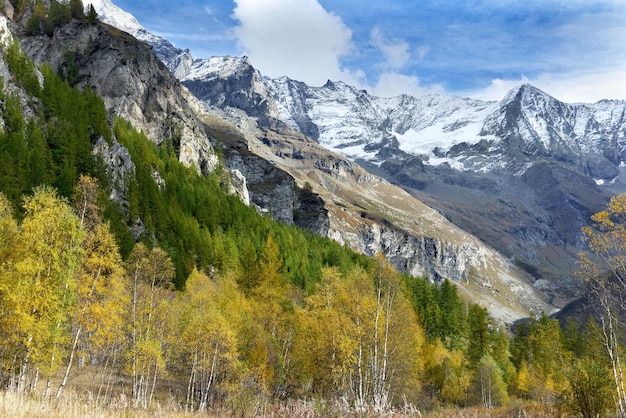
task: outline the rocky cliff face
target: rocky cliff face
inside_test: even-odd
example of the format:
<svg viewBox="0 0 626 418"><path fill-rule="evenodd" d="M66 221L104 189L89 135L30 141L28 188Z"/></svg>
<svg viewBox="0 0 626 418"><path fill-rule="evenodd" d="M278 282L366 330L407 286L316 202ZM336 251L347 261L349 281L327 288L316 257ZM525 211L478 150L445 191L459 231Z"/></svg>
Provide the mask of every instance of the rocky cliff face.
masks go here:
<svg viewBox="0 0 626 418"><path fill-rule="evenodd" d="M187 165L195 165L203 174L212 171L217 163L217 158L202 126L184 98L180 84L154 55L149 47L125 33L103 24L89 25L74 21L55 30L51 38L46 36L24 37L20 39L23 50L38 64L48 63L52 67L67 72L70 68L78 74L74 82L80 87L90 87L103 98L108 110L130 121L136 129L141 130L153 141L158 144L168 138L172 139L179 156L180 161Z"/></svg>
<svg viewBox="0 0 626 418"><path fill-rule="evenodd" d="M223 155L225 169L233 175L241 175L245 183L245 191L248 196L249 203L255 206L259 212L290 225L294 225L325 237L328 233L329 225L328 211L325 207L325 201L308 187L299 187L294 177L276 164L266 158L260 157L261 153L251 150L245 136L234 127L220 120L219 124L212 124L216 119L211 119L206 122L214 136L219 140Z"/></svg>
<svg viewBox="0 0 626 418"><path fill-rule="evenodd" d="M262 126L268 125L270 118L278 115L274 100L270 100L269 93L260 74L251 64L247 57L220 57L194 61L191 70L181 81L194 95L207 106L213 106L221 108L234 108L242 110L249 116L257 118Z"/></svg>
<svg viewBox="0 0 626 418"><path fill-rule="evenodd" d="M469 282L472 266L481 263L478 256L479 250L468 243L457 244L432 237L415 236L389 225L382 223L373 223L364 228L359 228L356 234L349 238L349 245L354 248L358 248L364 253L371 256L378 254L384 254L389 261L400 270L417 277L428 277L435 282L440 282L447 278L458 283L465 283Z"/></svg>

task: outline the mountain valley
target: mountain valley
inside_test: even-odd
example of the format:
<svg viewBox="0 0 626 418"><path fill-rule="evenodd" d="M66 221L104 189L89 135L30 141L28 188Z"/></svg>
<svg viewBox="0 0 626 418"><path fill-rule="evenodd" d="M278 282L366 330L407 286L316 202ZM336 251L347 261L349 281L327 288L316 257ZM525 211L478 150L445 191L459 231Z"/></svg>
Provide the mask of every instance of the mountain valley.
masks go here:
<svg viewBox="0 0 626 418"><path fill-rule="evenodd" d="M251 416L499 416L575 414L602 416L626 408L626 394L619 378L624 311L626 189L626 100L604 100L591 104L566 104L527 83L515 87L498 102L441 94L378 97L339 80L314 86L286 77L265 77L248 57L216 56L201 60L146 30L135 18L108 0L85 4L80 0L0 0L0 408L1 415L21 408L3 403L7 393L40 399L57 414L70 411L61 399L99 410L93 415L190 416L197 414ZM588 406L589 393L598 402Z"/></svg>
<svg viewBox="0 0 626 418"><path fill-rule="evenodd" d="M499 103L482 102L458 97L434 95L417 98L406 96L389 99L375 98L342 83L329 82L317 89L286 78L275 80L265 78L254 69L247 58L214 58L196 61L182 83L210 109L238 109L255 118L260 126L281 123L308 136L320 144L353 160L371 172L407 190L410 194L434 208L459 227L473 234L535 276L535 286L548 292L554 300L566 300L574 296L578 288L574 274L578 252L584 248L579 232L592 215L605 205L611 195L623 191L619 178L626 128L624 122L625 102L607 101L591 105L566 105L527 84L513 90Z"/></svg>
<svg viewBox="0 0 626 418"><path fill-rule="evenodd" d="M308 181L321 196L329 188L318 175L303 175L305 162L316 165L302 149L288 144L290 134L274 140L268 149L267 132L296 132L360 165L370 173L407 191L394 193L424 202L457 227L473 235L525 273L520 273L556 307L560 307L575 296L580 287L575 276L578 253L585 248L579 230L589 222L590 216L605 206L611 195L626 190L619 179L626 129L625 115L626 103L622 101L604 101L594 104L564 104L528 84L512 90L501 102L487 102L452 96L432 95L413 97L377 98L343 83L329 81L322 87L311 87L289 78L271 79L259 74L247 57L217 57L193 60L189 51L179 50L166 40L149 34L131 17L105 1L101 11L104 21L129 31L150 45L155 53L199 101L195 110L215 115L242 129L250 149L260 147L261 156L288 171L301 186ZM409 269L411 255L395 263L401 270L422 274L429 269ZM406 225L396 225L412 236L433 236L431 231L406 231ZM327 233L344 243L339 228L331 226ZM375 213L395 225L389 208ZM373 253L363 244L352 240L351 246L367 253ZM334 197L322 198L331 214ZM428 276L434 281L446 276L438 273Z"/></svg>

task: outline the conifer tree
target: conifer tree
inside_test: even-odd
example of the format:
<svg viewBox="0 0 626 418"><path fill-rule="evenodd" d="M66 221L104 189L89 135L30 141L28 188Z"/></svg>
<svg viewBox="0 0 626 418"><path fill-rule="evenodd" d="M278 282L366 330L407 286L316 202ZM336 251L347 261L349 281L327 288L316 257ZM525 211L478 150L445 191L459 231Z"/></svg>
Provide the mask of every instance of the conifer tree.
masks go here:
<svg viewBox="0 0 626 418"><path fill-rule="evenodd" d="M69 7L72 18L79 19L83 19L85 16L84 10L85 11L82 0L69 0ZM93 7L93 4L90 5Z"/></svg>
<svg viewBox="0 0 626 418"><path fill-rule="evenodd" d="M99 17L93 5L93 4L90 3L88 8L87 17L87 22L91 24L95 24L99 21Z"/></svg>
<svg viewBox="0 0 626 418"><path fill-rule="evenodd" d="M488 324L488 313L486 309L474 304L469 307L468 322L468 339L467 358L471 365L476 365L484 355L489 354L490 338Z"/></svg>

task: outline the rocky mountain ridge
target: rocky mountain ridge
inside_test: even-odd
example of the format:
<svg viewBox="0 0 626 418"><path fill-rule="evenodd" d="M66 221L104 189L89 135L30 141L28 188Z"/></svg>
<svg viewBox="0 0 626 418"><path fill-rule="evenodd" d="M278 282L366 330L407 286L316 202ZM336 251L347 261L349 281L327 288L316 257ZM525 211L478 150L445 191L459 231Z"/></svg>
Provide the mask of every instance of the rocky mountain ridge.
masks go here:
<svg viewBox="0 0 626 418"><path fill-rule="evenodd" d="M218 107L233 106L248 112L259 112L259 102L265 101L265 115L276 118L332 150L340 152L352 159L363 159L379 165L389 158L389 152L401 152L420 157L426 165L437 166L444 164L461 171L486 172L503 169L521 174L526 164L541 156L573 163L585 173L600 181L610 181L615 178L626 146L626 101L604 100L594 104L565 104L528 84L519 86L510 91L501 102L487 102L443 94L430 94L418 98L406 95L390 98L379 98L341 82L328 81L323 87L313 87L285 77L274 79L263 77L252 65L247 57L213 57L206 60L196 60L182 82L204 102ZM232 78L242 81L244 73L249 84L248 103L227 102L213 89L208 89L208 84ZM479 157L472 149L489 150ZM198 86L206 83L205 90Z"/></svg>
<svg viewBox="0 0 626 418"><path fill-rule="evenodd" d="M601 209L611 195L626 189L619 177L624 152L626 101L603 101L593 104L566 104L529 85L516 87L500 102L487 102L445 95L429 95L417 98L405 95L394 98L378 98L341 82L327 82L323 87L312 87L287 78L273 80L262 76L245 57L214 57L204 61L195 61L191 72L181 81L208 107L237 108L256 118L259 124L281 123L308 136L324 146L360 163L371 172L407 189L416 197L442 212L447 218L508 256L539 280L539 285L557 298L575 294L577 286L574 276L578 251L585 249L579 232L593 213Z"/></svg>
<svg viewBox="0 0 626 418"><path fill-rule="evenodd" d="M46 64L66 72L70 66L78 72L73 83L82 88L90 87L104 99L106 106L116 114L132 122L137 129L141 130L158 145L167 138L171 138L179 152L180 161L187 165L195 165L203 174L212 171L217 163L217 157L202 126L184 98L180 85L176 79L153 54L150 48L131 37L104 25L87 25L74 21L56 29L52 37L42 36L21 37L21 48L39 65Z"/></svg>

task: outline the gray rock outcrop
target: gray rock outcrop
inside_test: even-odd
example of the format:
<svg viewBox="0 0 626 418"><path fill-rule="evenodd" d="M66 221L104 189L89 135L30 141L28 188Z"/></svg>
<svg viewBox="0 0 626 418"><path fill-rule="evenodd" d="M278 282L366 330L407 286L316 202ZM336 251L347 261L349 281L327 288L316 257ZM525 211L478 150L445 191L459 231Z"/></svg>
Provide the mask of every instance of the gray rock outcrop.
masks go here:
<svg viewBox="0 0 626 418"><path fill-rule="evenodd" d="M214 169L217 164L217 158L202 125L183 97L182 88L178 81L154 55L148 46L125 33L104 24L90 25L74 21L55 30L51 39L45 36L21 37L22 49L39 65L46 63L62 72L70 67L78 73L75 82L80 88L89 87L102 97L110 111L130 121L136 129L144 132L151 141L160 144L167 139L172 141L181 162L188 166L195 165L199 171L206 174Z"/></svg>

